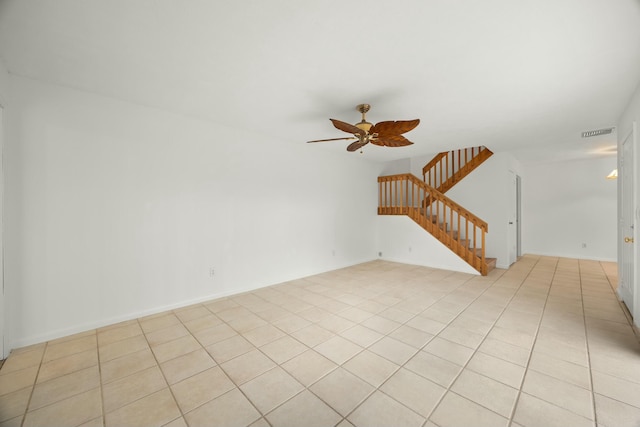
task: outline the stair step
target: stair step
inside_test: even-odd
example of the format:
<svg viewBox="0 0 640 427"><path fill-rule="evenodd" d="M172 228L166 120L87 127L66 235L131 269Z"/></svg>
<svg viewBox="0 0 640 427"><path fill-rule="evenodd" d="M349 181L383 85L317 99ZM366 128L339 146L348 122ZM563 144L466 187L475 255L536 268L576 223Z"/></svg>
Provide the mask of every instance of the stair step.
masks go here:
<svg viewBox="0 0 640 427"><path fill-rule="evenodd" d="M496 268L496 264L497 260L496 258L485 258L485 263L487 267L487 273L491 271Z"/></svg>

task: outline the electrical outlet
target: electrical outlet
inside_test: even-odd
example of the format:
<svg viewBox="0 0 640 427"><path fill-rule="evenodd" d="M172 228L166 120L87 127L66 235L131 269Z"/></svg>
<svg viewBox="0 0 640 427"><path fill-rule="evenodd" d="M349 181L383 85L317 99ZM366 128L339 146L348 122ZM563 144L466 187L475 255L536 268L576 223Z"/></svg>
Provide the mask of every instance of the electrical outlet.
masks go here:
<svg viewBox="0 0 640 427"><path fill-rule="evenodd" d="M214 268L210 268L209 271L209 276L212 277L215 275L215 271Z"/></svg>
<svg viewBox="0 0 640 427"><path fill-rule="evenodd" d="M380 257L382 257L382 252L379 252L378 255Z"/></svg>
<svg viewBox="0 0 640 427"><path fill-rule="evenodd" d="M408 248L409 252L412 252L412 247L411 246Z"/></svg>
<svg viewBox="0 0 640 427"><path fill-rule="evenodd" d="M582 243L582 248L586 248L587 246L587 244L586 243Z"/></svg>

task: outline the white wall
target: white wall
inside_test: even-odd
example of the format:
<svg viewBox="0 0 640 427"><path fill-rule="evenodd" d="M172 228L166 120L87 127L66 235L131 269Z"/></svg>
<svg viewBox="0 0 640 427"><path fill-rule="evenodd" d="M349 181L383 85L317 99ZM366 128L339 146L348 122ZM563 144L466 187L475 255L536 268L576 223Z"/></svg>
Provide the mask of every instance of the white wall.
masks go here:
<svg viewBox="0 0 640 427"><path fill-rule="evenodd" d="M369 163L348 154L328 153L305 144L285 144L266 137L107 98L11 76L10 137L5 151L7 180L6 241L6 278L11 346L17 347L188 303L268 285L377 258L376 237L377 178L382 165ZM215 269L214 277L209 277L210 267Z"/></svg>
<svg viewBox="0 0 640 427"><path fill-rule="evenodd" d="M390 261L431 267L479 275L479 273L429 233L407 216L384 215L378 217L378 249L382 254L381 258Z"/></svg>
<svg viewBox="0 0 640 427"><path fill-rule="evenodd" d="M617 256L617 225L616 216L617 196L616 181L604 179L616 166L616 157L610 157L530 165L526 165L526 180L523 180L523 253L589 259L615 261Z"/></svg>
<svg viewBox="0 0 640 427"><path fill-rule="evenodd" d="M480 218L488 223L488 232L486 236L486 257L497 258L496 267L501 268L508 268L509 264L508 218L510 198L509 193L510 189L509 170L513 171L517 174L522 176L522 171L519 163L514 157L507 153L494 153L491 157L460 182L447 192L447 196L461 205Z"/></svg>
<svg viewBox="0 0 640 427"><path fill-rule="evenodd" d="M401 159L384 163L382 171L381 170L380 175L392 175L408 173L410 166L411 161L408 157L404 159Z"/></svg>

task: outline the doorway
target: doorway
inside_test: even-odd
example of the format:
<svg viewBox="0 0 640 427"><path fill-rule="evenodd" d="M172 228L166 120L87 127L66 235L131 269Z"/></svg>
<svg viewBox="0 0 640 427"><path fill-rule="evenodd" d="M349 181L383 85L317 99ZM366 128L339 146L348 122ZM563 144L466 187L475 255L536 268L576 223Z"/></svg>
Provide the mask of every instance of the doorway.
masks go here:
<svg viewBox="0 0 640 427"><path fill-rule="evenodd" d="M521 177L511 170L509 170L509 197L508 201L509 205L508 216L508 239L509 265L515 263L521 254Z"/></svg>

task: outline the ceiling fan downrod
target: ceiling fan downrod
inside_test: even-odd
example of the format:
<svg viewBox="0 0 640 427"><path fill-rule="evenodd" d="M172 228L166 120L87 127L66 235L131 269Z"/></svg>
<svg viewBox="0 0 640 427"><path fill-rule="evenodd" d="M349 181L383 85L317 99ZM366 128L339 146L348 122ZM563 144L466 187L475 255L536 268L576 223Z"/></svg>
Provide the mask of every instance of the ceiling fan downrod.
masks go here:
<svg viewBox="0 0 640 427"><path fill-rule="evenodd" d="M363 130L368 133L371 128L374 125L371 123L366 121L366 116L365 118L366 113L370 110L370 105L368 104L361 104L357 105L356 110L360 112L362 115L362 120L355 125L358 128Z"/></svg>

